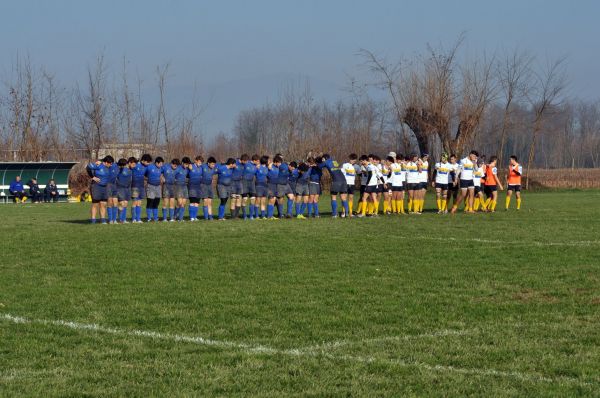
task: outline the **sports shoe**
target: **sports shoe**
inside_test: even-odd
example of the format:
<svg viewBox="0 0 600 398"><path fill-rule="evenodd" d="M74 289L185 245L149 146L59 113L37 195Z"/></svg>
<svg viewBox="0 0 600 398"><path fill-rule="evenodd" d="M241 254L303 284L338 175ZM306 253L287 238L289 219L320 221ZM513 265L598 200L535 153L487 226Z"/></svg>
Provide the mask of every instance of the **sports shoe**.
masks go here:
<svg viewBox="0 0 600 398"><path fill-rule="evenodd" d="M300 214L295 217L298 219L306 219L306 217L304 215Z"/></svg>

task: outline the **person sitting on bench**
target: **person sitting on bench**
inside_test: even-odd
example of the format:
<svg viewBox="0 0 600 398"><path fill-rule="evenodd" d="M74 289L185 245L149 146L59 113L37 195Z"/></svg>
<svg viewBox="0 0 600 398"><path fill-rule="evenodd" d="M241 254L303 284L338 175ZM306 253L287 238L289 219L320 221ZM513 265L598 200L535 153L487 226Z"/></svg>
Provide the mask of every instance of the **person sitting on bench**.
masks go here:
<svg viewBox="0 0 600 398"><path fill-rule="evenodd" d="M42 199L42 194L38 183L36 178L32 178L27 184L30 188L29 193L33 203L40 203Z"/></svg>
<svg viewBox="0 0 600 398"><path fill-rule="evenodd" d="M24 188L22 181L21 183L21 178L20 176L16 176L14 181L10 184L9 188L10 196L11 194L14 198L14 202L17 203L25 202L27 198Z"/></svg>
<svg viewBox="0 0 600 398"><path fill-rule="evenodd" d="M55 204L58 200L59 196L59 192L55 182L52 178L47 184L44 190L44 201L47 203L54 202Z"/></svg>

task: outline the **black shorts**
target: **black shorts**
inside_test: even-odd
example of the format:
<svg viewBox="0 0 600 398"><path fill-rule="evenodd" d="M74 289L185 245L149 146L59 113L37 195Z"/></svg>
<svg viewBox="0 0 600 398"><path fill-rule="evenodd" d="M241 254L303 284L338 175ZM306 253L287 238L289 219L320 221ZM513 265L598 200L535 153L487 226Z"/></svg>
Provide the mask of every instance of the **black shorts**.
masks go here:
<svg viewBox="0 0 600 398"><path fill-rule="evenodd" d="M474 183L473 180L465 180L461 179L460 182L460 188L462 189L466 189L472 187L474 187Z"/></svg>
<svg viewBox="0 0 600 398"><path fill-rule="evenodd" d="M408 183L407 186L407 190L418 190L420 185L420 183Z"/></svg>
<svg viewBox="0 0 600 398"><path fill-rule="evenodd" d="M353 195L354 193L355 188L354 185L347 184L347 189L346 193L350 195Z"/></svg>
<svg viewBox="0 0 600 398"><path fill-rule="evenodd" d="M420 182L419 184L419 188L417 189L426 190L427 188L427 182Z"/></svg>
<svg viewBox="0 0 600 398"><path fill-rule="evenodd" d="M200 198L196 197L190 197L189 199L189 203L192 204L199 204L200 202Z"/></svg>
<svg viewBox="0 0 600 398"><path fill-rule="evenodd" d="M497 191L497 185L484 185L484 194L485 192L486 196L490 197L494 194L492 193Z"/></svg>
<svg viewBox="0 0 600 398"><path fill-rule="evenodd" d="M404 186L392 186L392 192L403 192L404 190Z"/></svg>
<svg viewBox="0 0 600 398"><path fill-rule="evenodd" d="M448 184L447 183L445 184L435 182L435 188L443 191L447 191L449 188Z"/></svg>
<svg viewBox="0 0 600 398"><path fill-rule="evenodd" d="M386 191L385 186L382 184L378 184L377 187L377 191L375 192L379 193L382 193Z"/></svg>
<svg viewBox="0 0 600 398"><path fill-rule="evenodd" d="M475 186L474 189L475 194L479 194L478 193L482 192L482 187L480 186Z"/></svg>
<svg viewBox="0 0 600 398"><path fill-rule="evenodd" d="M521 190L521 186L520 184L518 185L508 185L507 191L511 191L520 192Z"/></svg>
<svg viewBox="0 0 600 398"><path fill-rule="evenodd" d="M347 185L346 181L332 181L330 189L330 194L332 195L336 195L340 193L345 193L347 190Z"/></svg>
<svg viewBox="0 0 600 398"><path fill-rule="evenodd" d="M360 194L361 196L365 193L366 189L366 185L361 185L360 188Z"/></svg>
<svg viewBox="0 0 600 398"><path fill-rule="evenodd" d="M106 186L102 186L95 183L92 183L90 191L91 191L92 203L106 202L108 199L108 195L107 188Z"/></svg>
<svg viewBox="0 0 600 398"><path fill-rule="evenodd" d="M372 193L377 193L378 191L378 187L380 186L366 186L365 191L365 193L371 194Z"/></svg>

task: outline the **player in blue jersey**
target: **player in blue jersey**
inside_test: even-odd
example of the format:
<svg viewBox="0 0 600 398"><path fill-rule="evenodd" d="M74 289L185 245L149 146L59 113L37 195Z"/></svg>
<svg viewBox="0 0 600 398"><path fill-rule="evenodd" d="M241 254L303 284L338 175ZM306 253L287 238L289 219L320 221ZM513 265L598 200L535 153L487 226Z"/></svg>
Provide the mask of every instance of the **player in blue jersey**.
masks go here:
<svg viewBox="0 0 600 398"><path fill-rule="evenodd" d="M217 179L217 192L220 202L218 209L218 220L222 221L225 220L225 213L227 202L230 197L232 192L233 174L233 170L236 166L236 160L233 158L228 158L224 164L219 164L216 169ZM233 213L231 215L233 218Z"/></svg>
<svg viewBox="0 0 600 398"><path fill-rule="evenodd" d="M203 156L196 156L195 161L188 166L188 185L189 207L189 213L190 221L196 221L198 220L197 216L199 211L199 205L202 195L201 196L202 165L204 161Z"/></svg>
<svg viewBox="0 0 600 398"><path fill-rule="evenodd" d="M330 192L331 196L331 202L332 216L336 219L338 216L337 208L338 209L337 195L339 194L341 199L342 205L346 214L349 214L349 207L347 199L348 186L345 175L337 161L336 161L328 154L324 154L322 159L317 160L318 166L325 169L329 172L331 180Z"/></svg>
<svg viewBox="0 0 600 398"><path fill-rule="evenodd" d="M300 219L305 219L304 213L308 205L309 199L309 188L310 168L307 163L302 162L298 165L297 172L297 176L295 184L295 190L294 192L296 200L296 217Z"/></svg>
<svg viewBox="0 0 600 398"><path fill-rule="evenodd" d="M164 159L160 156L155 159L154 163L147 164L145 172L147 183L146 187L147 207L146 205L147 221L151 221L158 222L159 219L158 208L160 202L161 194L162 172L164 164Z"/></svg>
<svg viewBox="0 0 600 398"><path fill-rule="evenodd" d="M269 156L262 156L259 161L256 172L255 177L256 200L255 209L255 217L261 219L267 219L267 202L269 194L268 178L269 170ZM260 215L258 213L260 209Z"/></svg>
<svg viewBox="0 0 600 398"><path fill-rule="evenodd" d="M109 181L107 185L108 200L107 205L107 211L109 224L116 224L118 215L118 200L116 180L120 170L116 162L113 162L109 168Z"/></svg>
<svg viewBox="0 0 600 398"><path fill-rule="evenodd" d="M232 219L237 219L242 205L243 183L244 164L242 163L241 159L235 159L235 165L232 170L231 196L230 209ZM241 155L247 159L248 159L248 154Z"/></svg>
<svg viewBox="0 0 600 398"><path fill-rule="evenodd" d="M256 153L250 160L247 154L241 156L240 161L242 164L243 173L242 190L242 212L243 218L252 220L259 217L256 208L256 190L255 181L257 169L260 163L259 162L260 158Z"/></svg>
<svg viewBox="0 0 600 398"><path fill-rule="evenodd" d="M268 182L268 196L267 215L267 219L271 220L276 219L274 216L274 209L278 199L277 184L279 180L279 165L276 165L274 161L268 164L268 170L267 178Z"/></svg>
<svg viewBox="0 0 600 398"><path fill-rule="evenodd" d="M216 173L216 159L211 156L207 160L206 164L202 165L201 193L203 201L203 216L205 220L213 220L212 207L212 202L214 195L212 184L213 182L213 177Z"/></svg>
<svg viewBox="0 0 600 398"><path fill-rule="evenodd" d="M289 179L291 172L289 165L283 161L283 158L280 154L274 157L273 164L280 169L277 178L277 206L279 219L284 217L283 204L287 197L287 210L285 217L291 218L293 213L294 195L289 183Z"/></svg>
<svg viewBox="0 0 600 398"><path fill-rule="evenodd" d="M165 222L169 221L174 223L175 219L175 204L176 200L175 189L175 177L176 171L181 164L180 160L174 157L169 164L162 167L162 200L163 198L162 207L162 221Z"/></svg>
<svg viewBox="0 0 600 398"><path fill-rule="evenodd" d="M177 221L182 222L184 221L185 210L188 197L188 178L189 168L192 162L189 157L186 156L182 158L181 163L175 170L175 182L174 186L175 190L176 206L175 218L176 216Z"/></svg>
<svg viewBox="0 0 600 398"><path fill-rule="evenodd" d="M309 173L309 190L308 213L309 217L319 218L319 198L322 192L321 185L322 169L318 166L316 161L314 157L310 157L306 160L310 168Z"/></svg>
<svg viewBox="0 0 600 398"><path fill-rule="evenodd" d="M92 180L90 190L92 198L91 215L91 223L96 223L96 217L99 210L102 224L107 224L106 218L108 196L107 187L110 180L110 168L114 162L114 159L109 155L98 161L88 164L87 170Z"/></svg>
<svg viewBox="0 0 600 398"><path fill-rule="evenodd" d="M146 168L152 161L152 156L145 153L132 169L132 179L131 192L132 206L131 210L133 223L141 223L141 208L142 200L146 197L145 182L145 174Z"/></svg>
<svg viewBox="0 0 600 398"><path fill-rule="evenodd" d="M132 157L128 159L121 158L117 163L119 170L116 181L116 186L118 202L118 219L119 223L123 224L127 223L126 217L129 199L131 198L132 170L137 165L137 158Z"/></svg>

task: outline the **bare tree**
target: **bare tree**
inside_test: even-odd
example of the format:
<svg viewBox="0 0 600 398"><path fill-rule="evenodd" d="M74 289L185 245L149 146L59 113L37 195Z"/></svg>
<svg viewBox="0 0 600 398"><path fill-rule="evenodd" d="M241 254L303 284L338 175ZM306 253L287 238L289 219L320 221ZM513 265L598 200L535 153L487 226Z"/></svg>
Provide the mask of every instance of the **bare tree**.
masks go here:
<svg viewBox="0 0 600 398"><path fill-rule="evenodd" d="M560 105L562 101L561 97L566 86L566 81L565 66L566 58L562 57L553 61L549 61L540 71L533 71L534 85L528 96L529 101L532 107L533 115L533 129L531 143L529 150L526 175L529 175L530 168L534 161L537 141L543 129L545 118L551 113L555 111L556 107ZM529 178L526 181L526 190L529 186Z"/></svg>

